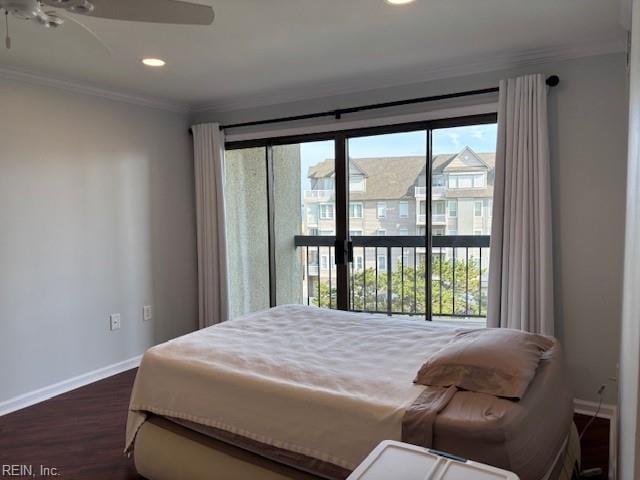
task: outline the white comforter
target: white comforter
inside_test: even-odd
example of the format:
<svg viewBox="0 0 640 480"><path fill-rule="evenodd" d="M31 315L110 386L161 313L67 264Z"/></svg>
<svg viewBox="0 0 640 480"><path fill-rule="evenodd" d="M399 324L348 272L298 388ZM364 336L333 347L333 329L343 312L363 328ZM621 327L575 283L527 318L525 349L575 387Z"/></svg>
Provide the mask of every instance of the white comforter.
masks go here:
<svg viewBox="0 0 640 480"><path fill-rule="evenodd" d="M127 427L127 450L132 447L137 430L144 423L147 412L174 417L218 428L274 446L303 454L353 470L382 439L400 440L402 419L405 411L425 388L412 383L417 371L426 359L450 340L457 330L417 319L409 320L289 305L275 308L189 334L150 349L145 353L133 390Z"/></svg>

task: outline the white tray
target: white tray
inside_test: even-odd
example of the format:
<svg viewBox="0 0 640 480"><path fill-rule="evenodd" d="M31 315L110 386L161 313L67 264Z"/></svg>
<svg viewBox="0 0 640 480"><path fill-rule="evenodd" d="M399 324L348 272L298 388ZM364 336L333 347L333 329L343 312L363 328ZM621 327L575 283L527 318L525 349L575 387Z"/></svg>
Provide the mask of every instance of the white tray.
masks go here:
<svg viewBox="0 0 640 480"><path fill-rule="evenodd" d="M518 476L513 473L444 453L396 441L382 441L347 479L349 480L471 480L519 480Z"/></svg>

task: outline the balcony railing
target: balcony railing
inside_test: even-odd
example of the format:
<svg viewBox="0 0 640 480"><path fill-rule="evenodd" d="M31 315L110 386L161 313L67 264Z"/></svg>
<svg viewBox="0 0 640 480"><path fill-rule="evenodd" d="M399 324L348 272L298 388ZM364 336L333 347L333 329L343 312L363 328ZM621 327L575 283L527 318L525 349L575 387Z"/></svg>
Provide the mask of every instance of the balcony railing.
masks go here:
<svg viewBox="0 0 640 480"><path fill-rule="evenodd" d="M334 190L304 190L304 199L314 199L323 200L330 199L334 194Z"/></svg>
<svg viewBox="0 0 640 480"><path fill-rule="evenodd" d="M432 186L432 198L439 198L443 197L446 191L444 186ZM426 187L415 187L414 196L420 198L426 198L427 189Z"/></svg>
<svg viewBox="0 0 640 480"><path fill-rule="evenodd" d="M486 317L488 268L490 236L437 236L432 238L431 265L427 262L425 238L416 236L359 236L352 238L354 260L349 267L350 301L350 310L376 313L424 316L430 313L432 317L456 317L463 318ZM295 236L295 244L299 250L303 268L303 293L307 304L328 308L337 308L336 285L336 268L333 262L321 262L322 267L318 267L315 259L325 257L333 260L335 237ZM429 313L427 307L429 297L431 306ZM430 270L431 282L426 282Z"/></svg>

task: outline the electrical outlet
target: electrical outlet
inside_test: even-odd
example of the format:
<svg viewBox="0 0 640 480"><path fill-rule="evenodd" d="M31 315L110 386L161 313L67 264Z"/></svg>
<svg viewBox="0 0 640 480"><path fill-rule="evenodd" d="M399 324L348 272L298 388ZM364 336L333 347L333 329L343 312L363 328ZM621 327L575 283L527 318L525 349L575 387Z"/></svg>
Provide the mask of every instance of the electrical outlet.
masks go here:
<svg viewBox="0 0 640 480"><path fill-rule="evenodd" d="M143 319L144 321L148 321L152 319L152 307L150 306L144 306L143 309Z"/></svg>
<svg viewBox="0 0 640 480"><path fill-rule="evenodd" d="M110 317L110 329L111 331L118 330L121 328L121 315L119 314L111 314Z"/></svg>

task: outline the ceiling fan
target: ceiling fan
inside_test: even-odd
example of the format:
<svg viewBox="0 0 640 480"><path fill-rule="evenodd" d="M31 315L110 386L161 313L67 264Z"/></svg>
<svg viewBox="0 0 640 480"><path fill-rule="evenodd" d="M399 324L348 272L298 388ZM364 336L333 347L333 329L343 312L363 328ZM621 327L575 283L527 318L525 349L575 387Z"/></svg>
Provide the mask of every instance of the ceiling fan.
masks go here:
<svg viewBox="0 0 640 480"><path fill-rule="evenodd" d="M18 19L32 21L45 28L54 28L60 26L67 20L77 23L87 30L95 37L103 43L96 34L78 20L64 14L68 13L107 19L141 22L194 25L212 25L215 16L212 7L179 0L0 0L0 12L4 11L5 15L6 35L5 44L7 48L11 48L11 42L8 22L9 14Z"/></svg>

